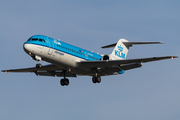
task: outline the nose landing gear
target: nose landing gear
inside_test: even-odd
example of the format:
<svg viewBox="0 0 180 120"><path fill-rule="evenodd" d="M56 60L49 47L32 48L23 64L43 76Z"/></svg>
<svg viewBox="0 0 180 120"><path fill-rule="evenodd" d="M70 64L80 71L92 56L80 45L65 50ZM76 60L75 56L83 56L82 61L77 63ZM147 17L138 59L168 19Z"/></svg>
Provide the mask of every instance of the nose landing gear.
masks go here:
<svg viewBox="0 0 180 120"><path fill-rule="evenodd" d="M42 66L39 62L39 61L38 59L38 64L36 64L36 68L41 68Z"/></svg>
<svg viewBox="0 0 180 120"><path fill-rule="evenodd" d="M38 64L36 64L36 68L39 68L43 66L39 63L39 61L43 60L42 59L40 56L34 55L36 56L32 56L31 59L33 59L37 61L38 61Z"/></svg>
<svg viewBox="0 0 180 120"><path fill-rule="evenodd" d="M39 62L37 65L36 63L36 68L41 68L42 66Z"/></svg>

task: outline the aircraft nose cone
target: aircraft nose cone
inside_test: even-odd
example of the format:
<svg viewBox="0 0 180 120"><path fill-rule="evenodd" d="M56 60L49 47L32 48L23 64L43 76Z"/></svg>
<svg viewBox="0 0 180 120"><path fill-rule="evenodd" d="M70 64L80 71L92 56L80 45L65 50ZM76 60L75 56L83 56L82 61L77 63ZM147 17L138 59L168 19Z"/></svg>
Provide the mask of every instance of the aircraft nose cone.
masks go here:
<svg viewBox="0 0 180 120"><path fill-rule="evenodd" d="M24 44L23 47L24 51L28 54L30 53L30 45L28 44Z"/></svg>

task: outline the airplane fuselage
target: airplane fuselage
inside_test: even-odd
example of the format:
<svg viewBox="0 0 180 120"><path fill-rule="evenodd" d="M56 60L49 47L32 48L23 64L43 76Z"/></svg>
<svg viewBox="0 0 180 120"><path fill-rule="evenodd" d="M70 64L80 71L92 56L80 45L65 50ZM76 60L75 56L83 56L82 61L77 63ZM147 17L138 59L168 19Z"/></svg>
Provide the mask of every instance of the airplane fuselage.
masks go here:
<svg viewBox="0 0 180 120"><path fill-rule="evenodd" d="M80 75L86 74L93 74L93 71L92 71L86 67L82 66L79 66L78 62L83 61L97 61L102 59L102 56L93 52L74 46L58 40L45 36L40 35L36 35L28 39L28 41L24 43L24 48L25 52L31 56L32 58L40 61L41 60L49 62L70 71Z"/></svg>
<svg viewBox="0 0 180 120"><path fill-rule="evenodd" d="M101 76L114 75L122 74L125 72L124 71L141 67L143 63L167 59L170 59L177 58L177 56L152 57L148 58L130 59L126 59L129 48L130 47L134 45L143 44L160 44L163 42L129 42L129 41L125 39L121 39L116 43L101 47L104 48L114 47L114 48L111 54L108 54L102 55L83 49L66 43L56 39L41 35L35 35L30 38L25 42L23 46L24 50L27 54L31 56L32 59L37 60L39 64L36 64L36 67L17 69L6 70L2 70L2 72L32 72L34 73L38 76L51 76L64 77L59 81L62 86L66 85L65 86L69 85L69 80L65 77L77 77L77 75L85 75L92 76L92 82L95 83L100 83L101 81ZM39 62L39 61L43 60L52 64L42 66Z"/></svg>

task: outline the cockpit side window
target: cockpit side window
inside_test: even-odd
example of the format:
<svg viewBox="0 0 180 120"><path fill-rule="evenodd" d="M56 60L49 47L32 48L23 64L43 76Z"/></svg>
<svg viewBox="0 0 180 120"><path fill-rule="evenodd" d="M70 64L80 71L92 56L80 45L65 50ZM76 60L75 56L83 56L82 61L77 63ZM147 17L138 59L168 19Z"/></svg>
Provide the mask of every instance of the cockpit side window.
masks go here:
<svg viewBox="0 0 180 120"><path fill-rule="evenodd" d="M40 39L38 38L31 38L33 37L30 38L26 41L37 41L44 42L45 44L45 40L41 38Z"/></svg>
<svg viewBox="0 0 180 120"><path fill-rule="evenodd" d="M38 40L42 42L44 40L40 39Z"/></svg>
<svg viewBox="0 0 180 120"><path fill-rule="evenodd" d="M44 42L46 41L43 39L39 39L39 41Z"/></svg>

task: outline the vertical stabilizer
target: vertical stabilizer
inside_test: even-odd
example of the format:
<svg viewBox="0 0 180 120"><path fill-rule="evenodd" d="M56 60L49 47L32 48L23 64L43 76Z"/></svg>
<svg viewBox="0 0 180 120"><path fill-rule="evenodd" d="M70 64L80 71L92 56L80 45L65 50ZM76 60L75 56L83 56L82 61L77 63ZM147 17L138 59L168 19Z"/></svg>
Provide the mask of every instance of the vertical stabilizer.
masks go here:
<svg viewBox="0 0 180 120"><path fill-rule="evenodd" d="M116 45L112 53L111 54L111 55L114 60L117 59L126 59L129 48L129 46L127 46L124 44L122 43L124 42L128 42L128 41L124 39L120 39Z"/></svg>

